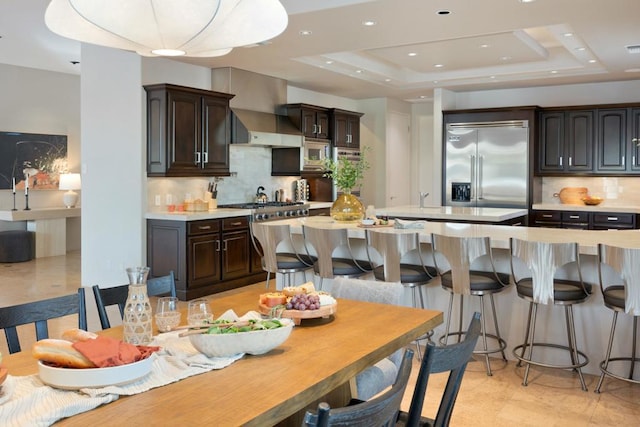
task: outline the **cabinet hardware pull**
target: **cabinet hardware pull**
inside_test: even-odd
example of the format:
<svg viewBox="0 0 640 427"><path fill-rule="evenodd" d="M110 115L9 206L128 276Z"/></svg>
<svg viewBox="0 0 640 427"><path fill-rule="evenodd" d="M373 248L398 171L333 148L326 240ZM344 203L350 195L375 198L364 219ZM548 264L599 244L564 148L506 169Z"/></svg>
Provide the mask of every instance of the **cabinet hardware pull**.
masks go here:
<svg viewBox="0 0 640 427"><path fill-rule="evenodd" d="M562 167L563 165L563 159L562 155L559 159L559 166Z"/></svg>
<svg viewBox="0 0 640 427"><path fill-rule="evenodd" d="M317 133L320 134L322 133L322 126L320 125L318 125L318 129Z"/></svg>
<svg viewBox="0 0 640 427"><path fill-rule="evenodd" d="M569 157L568 162L569 167L573 166L572 165L572 157Z"/></svg>
<svg viewBox="0 0 640 427"><path fill-rule="evenodd" d="M315 134L319 133L317 129L318 128L317 124L313 124L313 129L312 133Z"/></svg>
<svg viewBox="0 0 640 427"><path fill-rule="evenodd" d="M549 214L543 214L542 217L545 218L552 218L553 215Z"/></svg>
<svg viewBox="0 0 640 427"><path fill-rule="evenodd" d="M225 251L226 253L227 249L227 240L224 240L223 245L223 251Z"/></svg>
<svg viewBox="0 0 640 427"><path fill-rule="evenodd" d="M208 152L203 152L203 164L207 164L209 162L208 159Z"/></svg>
<svg viewBox="0 0 640 427"><path fill-rule="evenodd" d="M610 221L618 221L618 217L607 217L607 220Z"/></svg>
<svg viewBox="0 0 640 427"><path fill-rule="evenodd" d="M211 229L211 226L199 226L198 229L201 230L207 230Z"/></svg>
<svg viewBox="0 0 640 427"><path fill-rule="evenodd" d="M570 215L569 218L572 219L578 219L581 218L577 215Z"/></svg>
<svg viewBox="0 0 640 427"><path fill-rule="evenodd" d="M229 225L236 226L241 226L242 224L242 222L234 222Z"/></svg>
<svg viewBox="0 0 640 427"><path fill-rule="evenodd" d="M216 243L216 252L220 252L220 240L217 240Z"/></svg>
<svg viewBox="0 0 640 427"><path fill-rule="evenodd" d="M201 157L200 156L200 152L196 152L194 153L195 155L195 163L196 165L200 164Z"/></svg>
<svg viewBox="0 0 640 427"><path fill-rule="evenodd" d="M625 164L625 156L622 156L622 165L624 168Z"/></svg>

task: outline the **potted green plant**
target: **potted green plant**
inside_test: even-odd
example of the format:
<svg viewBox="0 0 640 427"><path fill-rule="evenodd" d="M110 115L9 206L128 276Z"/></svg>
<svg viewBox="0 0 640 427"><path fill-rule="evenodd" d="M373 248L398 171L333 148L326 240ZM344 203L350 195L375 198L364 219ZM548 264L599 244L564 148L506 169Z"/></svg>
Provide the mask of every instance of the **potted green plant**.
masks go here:
<svg viewBox="0 0 640 427"><path fill-rule="evenodd" d="M358 221L363 219L365 214L365 208L359 199L350 192L359 185L364 177L364 172L371 167L366 157L367 147L362 149L359 161L354 161L350 160L345 157L339 157L335 160L329 158L324 159L325 177L332 178L336 186L341 192L334 202L330 210L332 218L337 221L344 222Z"/></svg>

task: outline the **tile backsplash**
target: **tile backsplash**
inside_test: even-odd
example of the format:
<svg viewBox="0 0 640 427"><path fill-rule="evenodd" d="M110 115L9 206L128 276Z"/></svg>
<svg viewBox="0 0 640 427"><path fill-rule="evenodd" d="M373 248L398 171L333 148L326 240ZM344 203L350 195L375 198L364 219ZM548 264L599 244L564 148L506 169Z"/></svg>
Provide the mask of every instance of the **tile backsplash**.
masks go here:
<svg viewBox="0 0 640 427"><path fill-rule="evenodd" d="M560 204L559 198L554 197L554 193L558 193L564 187L587 187L590 195L605 197L605 201L599 206L640 206L640 177L544 177L542 180L542 198L541 203L548 204Z"/></svg>
<svg viewBox="0 0 640 427"><path fill-rule="evenodd" d="M254 201L257 188L262 185L270 200L274 200L274 192L281 188L285 190L285 197L291 198L293 194L293 183L299 177L271 177L271 148L251 146L238 146L230 145L230 170L234 176L218 178L218 204L242 203ZM164 210L168 204L174 204L181 203L189 194L193 199L203 198L208 184L214 177L190 177L188 178L147 178L147 204L149 210ZM159 207L156 203L156 196L159 196Z"/></svg>

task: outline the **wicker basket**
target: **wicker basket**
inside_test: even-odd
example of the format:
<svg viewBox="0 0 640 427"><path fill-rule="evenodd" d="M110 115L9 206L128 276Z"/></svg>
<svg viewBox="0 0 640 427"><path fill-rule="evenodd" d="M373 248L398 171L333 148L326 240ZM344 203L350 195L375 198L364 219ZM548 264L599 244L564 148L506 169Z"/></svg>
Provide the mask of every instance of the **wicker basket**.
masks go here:
<svg viewBox="0 0 640 427"><path fill-rule="evenodd" d="M560 198L561 203L566 204L581 205L585 205L582 199L588 195L588 188L584 187L566 187L562 188L560 192L555 194Z"/></svg>

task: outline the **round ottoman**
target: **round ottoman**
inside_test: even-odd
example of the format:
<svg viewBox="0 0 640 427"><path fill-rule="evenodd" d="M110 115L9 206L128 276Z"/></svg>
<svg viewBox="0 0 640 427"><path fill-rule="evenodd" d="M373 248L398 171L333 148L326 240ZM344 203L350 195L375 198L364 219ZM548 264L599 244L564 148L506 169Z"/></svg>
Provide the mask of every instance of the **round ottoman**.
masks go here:
<svg viewBox="0 0 640 427"><path fill-rule="evenodd" d="M35 254L35 233L30 231L22 230L11 230L7 231L0 231L0 262L4 263L21 262L32 260Z"/></svg>

